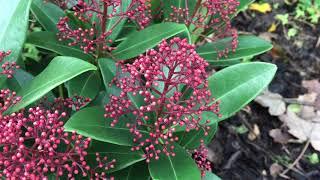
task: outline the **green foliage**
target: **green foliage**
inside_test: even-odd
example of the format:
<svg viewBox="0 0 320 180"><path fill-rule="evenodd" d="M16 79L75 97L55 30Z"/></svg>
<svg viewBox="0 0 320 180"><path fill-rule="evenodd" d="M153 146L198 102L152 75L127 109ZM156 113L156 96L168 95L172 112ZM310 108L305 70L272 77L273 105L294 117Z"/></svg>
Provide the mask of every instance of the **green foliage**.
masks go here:
<svg viewBox="0 0 320 180"><path fill-rule="evenodd" d="M72 26L86 28L91 27L90 22L83 23L75 15L69 3L66 11L51 3L46 3L41 0L14 0L4 4L3 11L0 11L0 52L11 49L14 53L7 59L14 62L20 57L33 59L38 66L27 64L27 68L18 69L11 79L0 77L0 83L1 89L8 88L17 91L17 95L22 97L21 101L6 112L13 113L29 106L44 96L48 96L50 100L54 98L55 88L59 86L61 93L67 91L67 97L77 95L92 99L88 105L73 113L66 121L64 127L66 132L73 132L92 139L88 152L90 165L96 163L95 153L99 152L101 156L107 156L109 160L116 159L115 167L104 172L118 179L125 179L190 180L201 179L201 173L192 157L192 151L200 146L202 140L206 145L211 141L218 129L218 123L230 117L254 99L270 83L277 69L275 65L267 63L253 62L245 63L246 59L259 55L271 49L272 45L268 42L252 35L240 36L238 48L226 56L218 58L218 54L230 46L230 37L207 43L201 37L214 33L201 31L201 35L192 33L195 27L183 24L162 21L170 15L169 11L172 5L184 8L188 7L191 11L195 11L196 1L169 1L165 0L163 6L156 0L152 1L152 10L164 11L164 16L154 21L143 29L138 29L136 25L125 17L115 16L108 20L105 25L105 31L112 29L112 34L105 39L113 41L105 43L116 50L101 53L99 47L96 52L89 54L84 53L80 46L69 46L69 41L59 41L56 34L59 30L55 27L61 17L68 16ZM206 112L194 115L202 117L201 125L207 125L211 128L206 132L202 129L198 130L192 129L188 133L185 126L173 125L177 129L173 133L180 138L174 145L175 156L167 156L159 153L159 161L151 158L149 163L146 163L145 151L144 147L135 151L130 150L134 145L132 131L125 123L128 119L135 119L132 114L121 117L117 126L110 126L113 119L104 117L105 112L104 105L109 102L110 95L120 95L120 88L111 83L119 71L115 61L123 63L132 63L136 57L157 46L160 42L177 36L187 38L191 42L200 42L195 44L197 53L213 66L220 66L216 73L208 77L209 88L215 101L220 101L220 108L221 118L212 112ZM36 27L40 26L46 31L33 32L28 35L26 43L24 42L28 26L29 8L36 19ZM139 108L146 100L129 93L128 97L135 108ZM184 84L179 84L178 90L185 93L182 98L193 96L191 90L188 91ZM253 0L240 0L238 12L246 8ZM218 180L221 179L211 172L206 172L205 180ZM122 12L129 8L130 1L123 1L122 9L115 9L116 12ZM276 17L285 25L289 24L287 15L280 15ZM138 130L144 136L150 135L150 127L144 127ZM158 87L154 88L153 91L163 91L165 82L160 82ZM156 121L156 112L150 112L150 124ZM163 69L164 77L169 75L168 69ZM154 146L161 146L163 142L159 137L159 143ZM172 96L175 90L174 88L167 96ZM289 33L292 36L297 33L293 30ZM173 70L178 72L182 68L178 67ZM25 52L19 54L24 46ZM93 13L93 18L100 17ZM55 179L55 174L49 177ZM68 1L72 4L77 1ZM116 28L112 27L117 24Z"/></svg>
<svg viewBox="0 0 320 180"><path fill-rule="evenodd" d="M204 179L205 180L221 180L221 178L211 172L209 172L207 171L205 176Z"/></svg>
<svg viewBox="0 0 320 180"><path fill-rule="evenodd" d="M295 19L298 19L307 20L314 24L318 24L320 17L320 1L316 0L315 1L307 0L299 0L297 5L295 9Z"/></svg>
<svg viewBox="0 0 320 180"><path fill-rule="evenodd" d="M99 73L96 71L94 72L87 72L80 75L74 78L67 82L67 86L69 97L71 97L75 95L83 97L88 97L86 98L94 99L99 92L100 91L101 81Z"/></svg>
<svg viewBox="0 0 320 180"><path fill-rule="evenodd" d="M189 155L181 146L177 145L175 145L175 151L176 155L172 157L161 154L159 160L152 160L149 164L149 168L150 174L153 179L161 179L166 180L164 179L181 180L199 180L201 179L200 172L197 167L197 166L194 161Z"/></svg>
<svg viewBox="0 0 320 180"><path fill-rule="evenodd" d="M44 95L49 92L54 88L63 83L87 71L92 70L96 70L95 66L79 59L71 57L59 56L52 60L52 61L44 71L36 77L24 88L19 91L17 95L22 97L22 100L11 109L10 108L9 112L14 112L29 105L35 101L39 99Z"/></svg>
<svg viewBox="0 0 320 180"><path fill-rule="evenodd" d="M251 57L265 52L270 50L273 46L268 42L262 39L255 36L239 36L238 41L239 41L238 46L235 52L223 57L219 58L218 53L227 48L227 45L230 44L231 38L226 38L210 43L208 43L204 45L197 48L197 53L198 51L199 55L205 59L211 64L215 66L227 66L239 63L241 62L241 60L247 57Z"/></svg>
<svg viewBox="0 0 320 180"><path fill-rule="evenodd" d="M127 59L135 57L144 52L148 49L150 49L154 47L164 39L167 39L178 34L183 32L188 31L188 30L185 25L173 23L165 22L167 23L164 23L153 25L140 31L131 33L128 37L117 46L116 50L112 51L112 56L120 60Z"/></svg>
<svg viewBox="0 0 320 180"><path fill-rule="evenodd" d="M6 3L1 3L0 20L0 51L6 51L11 50L12 52L9 58L6 59L6 61L17 61L20 53L23 47L23 45L27 31L28 25L29 10L31 2L31 0L13 0Z"/></svg>
<svg viewBox="0 0 320 180"><path fill-rule="evenodd" d="M234 65L226 68L216 73L208 78L209 84L209 89L211 90L213 97L215 97L217 101L220 101L220 111L222 115L218 120L220 121L230 117L242 108L256 97L261 92L266 88L273 78L277 69L275 65L267 63L257 62L253 62L251 63L246 63Z"/></svg>
<svg viewBox="0 0 320 180"><path fill-rule="evenodd" d="M34 32L28 35L26 42L35 46L41 48L51 51L64 56L69 56L79 58L79 59L88 60L88 61L93 60L93 57L88 54L82 53L84 52L77 47L69 46L68 47L68 43L62 41L58 41L56 34L57 33L45 31L40 31L42 32Z"/></svg>
<svg viewBox="0 0 320 180"><path fill-rule="evenodd" d="M95 141L91 142L90 147L88 150L89 158L88 162L92 164L96 163L95 156L96 152L99 152L100 156L103 157L108 157L109 161L110 160L116 159L116 164L115 168L113 168L107 171L109 173L121 170L126 168L136 163L144 160L145 158L142 157L143 153L143 151L136 151L132 152L131 147L125 146L121 146L102 142L98 141Z"/></svg>
<svg viewBox="0 0 320 180"><path fill-rule="evenodd" d="M58 32L56 25L58 23L59 19L65 15L64 11L54 4L50 2L46 2L42 0L33 0L31 6L31 10L33 14L37 19L42 26L46 31L57 32Z"/></svg>
<svg viewBox="0 0 320 180"><path fill-rule="evenodd" d="M104 119L104 109L100 107L89 107L81 110L74 114L68 121L65 125L65 130L70 132L75 131L80 134L91 138L100 141L111 143L113 144L129 146L134 144L130 138L132 135L129 129L124 126L120 127L111 127L109 122L112 121ZM146 131L141 133L147 133Z"/></svg>

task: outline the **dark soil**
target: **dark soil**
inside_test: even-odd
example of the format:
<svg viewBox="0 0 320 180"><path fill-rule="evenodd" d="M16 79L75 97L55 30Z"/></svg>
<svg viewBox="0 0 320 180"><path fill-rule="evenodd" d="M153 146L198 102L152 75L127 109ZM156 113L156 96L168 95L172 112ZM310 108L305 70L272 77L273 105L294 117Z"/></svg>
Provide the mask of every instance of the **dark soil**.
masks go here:
<svg viewBox="0 0 320 180"><path fill-rule="evenodd" d="M212 159L214 166L213 171L223 179L239 179L243 180L260 179L320 179L320 164L312 165L304 156L299 162L295 170L291 170L286 174L287 178L278 176L275 177L270 175L270 168L272 164L276 162L286 168L297 158L304 147L304 143L292 143L284 145L274 142L269 135L269 130L277 128L281 128L282 124L279 119L268 114L268 110L255 103L251 103L245 110L240 112L235 116L221 123L215 138L209 146L213 153ZM283 1L279 1L281 6L277 9L273 9L272 13L263 14L247 11L238 15L233 25L242 33L251 33L260 36L263 34L269 36L272 41L274 48L266 54L257 57L260 61L271 62L278 66L278 70L275 78L269 87L270 92L278 93L287 98L295 98L306 91L301 85L301 80L320 79L320 47L316 47L320 37L320 24L314 27L302 22L295 22L299 27L300 34L289 41L285 36L286 27L278 26L277 31L272 33L266 33L271 24L275 21L275 15L290 12L292 8L285 5ZM258 126L261 134L254 140L249 140L248 133L240 134L235 131L233 127L237 127L244 124L248 129L253 128L254 123ZM307 154L315 152L310 145L306 153Z"/></svg>

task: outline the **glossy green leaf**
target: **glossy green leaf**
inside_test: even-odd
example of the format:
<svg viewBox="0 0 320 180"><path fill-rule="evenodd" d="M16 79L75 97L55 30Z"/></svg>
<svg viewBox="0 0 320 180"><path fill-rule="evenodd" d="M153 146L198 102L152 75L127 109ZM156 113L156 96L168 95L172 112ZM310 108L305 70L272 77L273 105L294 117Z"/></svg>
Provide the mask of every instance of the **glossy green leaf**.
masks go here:
<svg viewBox="0 0 320 180"><path fill-rule="evenodd" d="M238 46L235 52L230 52L227 57L218 58L218 53L231 45L231 38L226 38L219 40L215 42L205 44L205 45L201 46L196 50L200 56L207 60L210 64L218 66L227 66L235 64L241 62L241 58L242 59L246 57L253 56L264 53L272 48L272 44L262 39L255 36L252 36L247 35L243 36L239 36L238 40L239 42Z"/></svg>
<svg viewBox="0 0 320 180"><path fill-rule="evenodd" d="M116 50L112 51L113 56L118 59L121 60L127 59L135 57L149 49L154 47L158 44L164 39L166 39L176 35L183 32L188 31L187 27L185 25L168 22L165 23L157 24L148 27L140 31L131 33L129 36L116 47Z"/></svg>
<svg viewBox="0 0 320 180"><path fill-rule="evenodd" d="M129 129L124 126L122 127L110 127L111 119L104 118L104 114L105 112L103 108L97 106L95 107L91 107L85 108L77 112L69 119L65 125L65 130L70 132L73 131L77 131L77 133L96 140L110 143L120 145L124 145L128 146L133 145L132 135L129 130Z"/></svg>
<svg viewBox="0 0 320 180"><path fill-rule="evenodd" d="M97 71L93 72L87 72L80 75L74 78L67 82L67 86L69 97L76 95L87 98L94 99L100 90L101 82L100 76L99 75Z"/></svg>
<svg viewBox="0 0 320 180"><path fill-rule="evenodd" d="M98 60L99 68L101 69L101 73L103 78L104 86L105 84L106 91L108 94L119 95L120 89L114 86L110 86L110 83L115 76L116 74L117 68L115 63L113 60L105 58L102 58ZM134 96L130 94L129 93L129 97L135 107L138 108L143 104L143 100L142 96L136 95L138 96Z"/></svg>
<svg viewBox="0 0 320 180"><path fill-rule="evenodd" d="M87 105L91 107L92 106L97 106L104 107L109 101L109 94L104 91L100 91L98 94L98 95Z"/></svg>
<svg viewBox="0 0 320 180"><path fill-rule="evenodd" d="M20 53L22 49L26 34L28 26L29 11L31 2L31 0L1 0L0 21L0 51L6 51L10 50L12 51L11 55L4 61L17 61Z"/></svg>
<svg viewBox="0 0 320 180"><path fill-rule="evenodd" d="M186 152L187 151L177 144L175 144L174 153L175 151L175 156L167 156L165 155L166 154L160 153L159 158L160 156L159 160L156 160L152 159L149 164L149 171L153 179L162 180L200 180L201 178L200 172L195 162L191 157L191 155Z"/></svg>
<svg viewBox="0 0 320 180"><path fill-rule="evenodd" d="M76 58L63 56L58 56L53 59L48 66L25 87L18 92L17 95L22 97L21 101L14 106L8 111L14 112L23 108L27 106L33 102L37 100L57 86L77 76L78 75L90 70L96 70L95 66L91 64Z"/></svg>
<svg viewBox="0 0 320 180"><path fill-rule="evenodd" d="M16 81L13 83L8 82L10 83L9 89L13 89L18 88L18 90L14 90L17 92L21 90L19 89L22 89L26 87L31 83L34 78L35 77L31 74L22 69L17 69L13 75L13 79ZM55 97L53 93L50 91L45 95L49 101L54 100ZM12 87L12 83L13 84L19 87ZM11 81L11 80L12 79L8 80Z"/></svg>
<svg viewBox="0 0 320 180"><path fill-rule="evenodd" d="M123 169L136 163L144 160L143 153L144 155L143 151L132 151L130 146L121 146L103 142L99 141L92 141L89 149L87 150L88 154L87 158L89 165L90 163L93 167L97 166L96 157L96 153L99 153L100 158L107 157L109 161L116 160L115 167L108 170L106 173L109 173L117 171Z"/></svg>
<svg viewBox="0 0 320 180"><path fill-rule="evenodd" d="M238 12L239 12L246 9L248 6L249 5L253 2L255 1L253 0L239 0L240 3L238 7L237 6Z"/></svg>
<svg viewBox="0 0 320 180"><path fill-rule="evenodd" d="M163 0L162 2L163 2L164 8L163 10L164 18L170 18L170 14L174 13L173 12L172 6L177 8L177 9L181 8L184 9L188 8L190 16L193 14L194 9L196 6L197 0L188 0L190 1L182 0Z"/></svg>
<svg viewBox="0 0 320 180"><path fill-rule="evenodd" d="M203 129L197 130L199 131L193 130L189 131L191 132L180 131L182 132L177 132L176 134L179 138L180 139L179 144L185 148L190 149L195 149L200 146L201 142L199 141L203 140L205 144L207 144L211 142L211 140L214 136L215 135L218 128L218 122L216 121L211 121L213 122L210 126L210 130L206 132L208 133L206 137Z"/></svg>
<svg viewBox="0 0 320 180"><path fill-rule="evenodd" d="M142 161L134 164L125 169L110 174L110 176L115 178L117 180L147 180L151 179L150 176L148 169L148 164L147 166L146 162Z"/></svg>
<svg viewBox="0 0 320 180"><path fill-rule="evenodd" d="M111 30L112 32L110 36L108 36L108 39L110 39L113 41L117 38L121 31L123 27L127 20L128 19L123 16L116 16L110 19L109 19L106 25L106 32L110 31ZM127 0L125 1L120 1L121 5L116 7L116 12L112 11L114 10L114 7L110 6L108 10L108 12L112 12L114 14L118 14L124 12L126 12L128 8L131 3L131 0Z"/></svg>
<svg viewBox="0 0 320 180"><path fill-rule="evenodd" d="M101 71L101 72L103 79L104 84L107 91L110 87L109 85L116 74L117 67L116 66L115 62L111 59L105 58L100 58L102 59L98 59L98 64Z"/></svg>
<svg viewBox="0 0 320 180"><path fill-rule="evenodd" d="M59 19L65 15L63 10L59 7L54 4L50 2L46 2L43 0L33 0L31 6L31 10L34 15L45 30L48 31L57 32L57 26L56 26L59 21Z"/></svg>
<svg viewBox="0 0 320 180"><path fill-rule="evenodd" d="M68 56L70 56L85 60L93 60L94 58L90 55L85 53L77 47L73 46L68 46L67 42L62 41L58 41L58 40L55 33L51 32L42 31L40 32L34 32L30 34L27 38L27 43L33 44L34 46L48 50L55 52L61 55Z"/></svg>
<svg viewBox="0 0 320 180"><path fill-rule="evenodd" d="M211 90L213 97L215 97L217 101L220 101L220 112L223 116L218 120L223 120L233 115L243 107L253 100L257 95L266 88L273 78L276 72L277 68L274 64L265 63L259 62L254 62L250 63L246 63L234 65L226 68L214 74L208 78L209 85L209 89ZM217 117L212 113L208 113L207 116L217 120Z"/></svg>
<svg viewBox="0 0 320 180"><path fill-rule="evenodd" d="M208 171L206 171L205 178L204 176L203 180L220 180L222 179L213 173Z"/></svg>

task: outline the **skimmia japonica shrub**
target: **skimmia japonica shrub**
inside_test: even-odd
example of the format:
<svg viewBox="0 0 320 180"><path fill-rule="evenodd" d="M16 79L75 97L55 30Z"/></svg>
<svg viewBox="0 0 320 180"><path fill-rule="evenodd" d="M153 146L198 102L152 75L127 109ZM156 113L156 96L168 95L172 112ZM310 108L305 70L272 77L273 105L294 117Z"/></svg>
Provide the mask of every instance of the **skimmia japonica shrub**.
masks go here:
<svg viewBox="0 0 320 180"><path fill-rule="evenodd" d="M258 95L271 81L277 69L273 64L247 61L254 56L265 52L272 48L271 44L255 36L238 34L230 22L236 14L251 2L250 0L74 0L16 0L5 3L5 11L0 11L1 24L0 39L0 61L1 65L0 90L0 176L7 179L155 179L163 180L172 179L212 179L219 178L211 172L214 165L208 159L208 151L207 147L218 128L218 123L236 113Z"/></svg>

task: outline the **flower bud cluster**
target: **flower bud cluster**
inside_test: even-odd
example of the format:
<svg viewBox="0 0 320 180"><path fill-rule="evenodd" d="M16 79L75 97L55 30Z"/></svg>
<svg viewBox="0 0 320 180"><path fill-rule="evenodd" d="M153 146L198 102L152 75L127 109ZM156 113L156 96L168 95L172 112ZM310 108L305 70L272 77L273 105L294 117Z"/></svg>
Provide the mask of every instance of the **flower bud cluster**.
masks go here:
<svg viewBox="0 0 320 180"><path fill-rule="evenodd" d="M17 65L16 62L12 62L6 61L8 62L5 62L1 65L2 71L0 74L8 76L6 77L8 78L12 78L14 73L15 69L19 69L21 67ZM11 51L10 50L6 52L4 51L0 51L0 63L2 63L5 58L11 54Z"/></svg>
<svg viewBox="0 0 320 180"><path fill-rule="evenodd" d="M93 53L97 50L111 51L115 48L108 46L113 42L109 37L121 21L127 18L136 23L140 28L144 28L145 26L149 24L150 18L150 9L149 11L151 5L150 0L132 0L129 4L120 0L92 0L86 1L82 0L78 0L78 4L72 8L74 17L84 25L80 27L73 27L69 17L65 17L61 18L57 25L59 32L58 34L59 40L72 40L69 44L71 46L79 46L86 53ZM107 23L113 18L118 19L113 23L111 27L106 27Z"/></svg>
<svg viewBox="0 0 320 180"><path fill-rule="evenodd" d="M207 161L208 154L208 150L204 144L202 140L201 143L201 144L197 149L193 150L193 156L192 156L196 163L198 167L201 171L201 176L205 176L206 171L211 171L211 163L208 159Z"/></svg>
<svg viewBox="0 0 320 180"><path fill-rule="evenodd" d="M47 179L49 174L53 174L59 177L65 176L69 179L73 179L78 176L94 178L106 178L106 174L96 170L101 168L105 169L114 168L115 160L108 162L106 158L101 158L97 153L97 167L92 167L87 163L86 158L88 154L87 150L91 141L90 138L85 138L75 132L69 133L64 131L64 118L68 115L64 112L56 110L47 110L41 107L30 108L27 112L19 112L6 115L3 113L10 107L19 102L20 98L15 96L15 93L7 89L0 91L0 170L1 168L0 176L9 179Z"/></svg>
<svg viewBox="0 0 320 180"><path fill-rule="evenodd" d="M159 153L163 153L169 156L174 156L174 142L178 141L178 137L174 135L176 128L185 128L186 131L203 129L206 133L210 128L206 125L210 121L202 118L202 113L207 111L215 113L219 116L219 102L216 102L214 98L211 98L211 93L208 89L207 74L205 69L209 64L195 52L195 45L189 45L186 39L174 38L169 41L164 41L158 45L158 50L149 50L146 54L139 57L131 64L119 64L121 71L117 73L114 82L121 92L119 96L111 95L110 101L105 107L105 117L112 119L111 126L116 126L121 121L125 121L132 134L135 145L132 149L135 150L143 149L148 163L151 158L158 159ZM134 99L142 99L142 102L134 101Z"/></svg>
<svg viewBox="0 0 320 180"><path fill-rule="evenodd" d="M51 2L51 3L55 4L61 8L63 9L67 9L68 8L68 4L69 6L72 2L72 0L44 0L45 3Z"/></svg>
<svg viewBox="0 0 320 180"><path fill-rule="evenodd" d="M226 56L230 50L229 49L235 50L238 44L237 39L238 35L236 30L232 28L231 23L231 19L235 14L239 5L239 0L207 0L201 1L193 0L197 1L195 7L191 8L187 6L185 8L179 7L171 6L171 11L166 21L170 21L174 22L183 23L188 26L192 26L192 32L196 34L203 33L203 32L208 33L208 32L213 33L213 37L205 37L211 41L215 41L218 39L226 37L232 37L231 41L230 46L220 52L218 56ZM188 3L192 0L186 0L184 4L194 4L192 3Z"/></svg>

